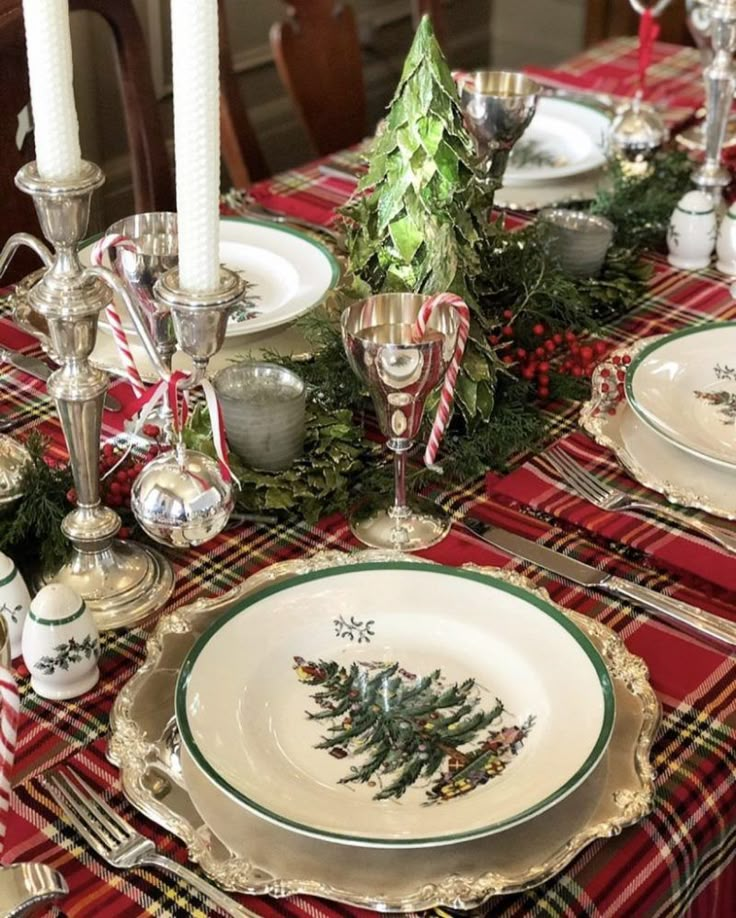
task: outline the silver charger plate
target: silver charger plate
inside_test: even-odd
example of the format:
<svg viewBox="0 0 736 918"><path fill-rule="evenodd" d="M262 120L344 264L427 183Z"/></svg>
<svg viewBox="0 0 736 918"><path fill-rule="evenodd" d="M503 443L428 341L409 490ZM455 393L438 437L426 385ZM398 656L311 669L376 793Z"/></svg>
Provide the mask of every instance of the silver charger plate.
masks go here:
<svg viewBox="0 0 736 918"><path fill-rule="evenodd" d="M117 697L111 716L110 760L120 767L122 787L132 804L161 827L183 839L191 856L212 880L226 889L256 895L283 896L309 894L368 908L409 912L439 906L466 908L480 905L493 895L527 890L558 873L591 841L614 835L651 812L654 800L654 771L649 757L660 714L659 703L649 683L646 665L627 651L623 642L610 629L569 610L561 610L589 636L603 657L614 684L617 716L609 749L591 776L572 794L546 814L496 836L437 849L396 851L358 849L299 836L252 815L250 823L241 822L242 845L235 838L232 851L215 835L195 807L186 782L199 772L182 759L171 725L174 712L174 690L181 664L196 640L210 624L247 595L284 579L355 562L408 560L398 553L373 551L351 554L329 551L304 560L282 563L266 568L220 599L202 599L161 619L148 644L146 661ZM468 565L466 569L490 573L549 601L549 597L517 574ZM202 795L200 787L190 789L215 823L227 801Z"/></svg>

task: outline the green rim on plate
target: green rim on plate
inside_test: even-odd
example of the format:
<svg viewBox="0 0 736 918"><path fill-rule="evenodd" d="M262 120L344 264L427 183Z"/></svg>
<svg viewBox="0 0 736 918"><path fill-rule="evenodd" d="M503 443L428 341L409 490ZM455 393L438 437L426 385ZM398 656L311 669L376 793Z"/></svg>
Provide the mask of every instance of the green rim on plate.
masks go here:
<svg viewBox="0 0 736 918"><path fill-rule="evenodd" d="M729 468L734 464L716 456L711 455L679 441L668 431L659 425L658 419L647 412L636 399L634 391L634 380L636 372L641 368L644 361L658 350L676 340L696 335L736 328L736 322L709 322L692 327L686 328L659 338L643 348L632 360L625 375L624 390L628 404L640 420L648 427L677 448L699 457Z"/></svg>
<svg viewBox="0 0 736 918"><path fill-rule="evenodd" d="M521 588L496 579L490 575L436 565L418 566L409 562L370 562L313 572L267 588L241 601L208 628L198 639L186 657L178 676L175 691L175 716L182 740L198 767L225 793L254 812L276 823L311 836L371 846L390 847L416 847L445 844L479 838L523 822L551 807L573 791L590 773L604 754L612 733L615 716L615 701L612 683L604 661L590 640L559 610L543 599ZM233 618L263 599L307 582L371 570L396 570L453 577L482 583L522 599L546 614L568 633L584 652L598 677L603 697L603 717L600 731L592 750L573 776L554 792L538 803L513 817L466 832L445 834L440 836L405 839L386 839L331 831L294 821L263 806L233 786L212 767L197 745L189 722L187 708L187 689L196 661L212 637Z"/></svg>
<svg viewBox="0 0 736 918"><path fill-rule="evenodd" d="M340 262L329 248L308 232L292 226L286 226L277 222L272 222L267 219L255 219L234 215L219 217L220 222L247 224L256 227L267 227L268 230L297 238L314 248L325 260L329 267L330 275L327 288L315 299L299 308L299 310L285 322L279 324L290 324L322 303L337 286L342 276L342 268ZM87 238L80 243L80 252L102 238L105 234L101 232ZM259 334L281 326L276 325L254 330Z"/></svg>
<svg viewBox="0 0 736 918"><path fill-rule="evenodd" d="M271 222L266 219L251 219L246 217L232 216L221 216L220 222L236 222L259 226L267 225L270 229L299 238L311 245L321 253L329 262L331 270L330 285L326 293L308 306L305 306L303 312L307 311L320 303L334 286L340 278L342 271L338 260L328 247L315 238L308 232L295 227L288 226L275 222ZM289 215L284 215L287 219Z"/></svg>

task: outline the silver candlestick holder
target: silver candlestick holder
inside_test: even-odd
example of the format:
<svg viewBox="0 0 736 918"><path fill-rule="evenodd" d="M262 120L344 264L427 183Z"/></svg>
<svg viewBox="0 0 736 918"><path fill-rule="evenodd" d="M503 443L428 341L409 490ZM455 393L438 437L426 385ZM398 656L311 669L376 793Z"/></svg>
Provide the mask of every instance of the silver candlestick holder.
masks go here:
<svg viewBox="0 0 736 918"><path fill-rule="evenodd" d="M730 183L730 173L721 165L721 155L728 126L728 120L736 86L736 73L733 62L733 55L736 48L736 0L701 0L701 5L709 15L709 29L713 58L704 71L706 111L705 132L705 155L703 163L694 171L693 180L696 186L711 197L717 209L722 207L723 189Z"/></svg>
<svg viewBox="0 0 736 918"><path fill-rule="evenodd" d="M32 196L43 234L53 247L53 252L29 234L16 234L8 240L0 254L0 276L17 248L26 245L37 253L47 269L29 293L30 306L47 321L51 346L63 365L48 379L48 391L55 400L68 450L78 500L77 505L62 521L62 530L73 546L70 561L48 578L39 576L38 587L47 580L66 583L85 600L101 629L128 627L142 621L166 603L174 587L173 567L159 552L135 543L114 539L121 525L118 514L100 502L99 457L103 404L108 384L106 375L91 365L88 359L95 346L100 311L111 301L110 287L117 290L120 285L115 275L101 268L83 268L78 257L79 244L86 234L92 193L105 182L100 167L84 161L79 175L67 180L52 181L41 178L33 161L19 171L15 180L19 189Z"/></svg>

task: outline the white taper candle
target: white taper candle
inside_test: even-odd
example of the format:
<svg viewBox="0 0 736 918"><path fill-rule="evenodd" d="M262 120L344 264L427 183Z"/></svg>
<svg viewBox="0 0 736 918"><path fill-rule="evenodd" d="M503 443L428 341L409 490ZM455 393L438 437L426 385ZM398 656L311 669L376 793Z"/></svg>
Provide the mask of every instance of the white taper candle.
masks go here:
<svg viewBox="0 0 736 918"><path fill-rule="evenodd" d="M219 82L219 41L217 0L171 0L177 210L178 216L179 277L181 288L191 293L211 292L219 287L219 201L220 179Z"/></svg>
<svg viewBox="0 0 736 918"><path fill-rule="evenodd" d="M37 168L42 179L62 180L77 176L81 170L81 158L78 121L74 98L72 58L68 0L23 0L23 5L33 118Z"/></svg>

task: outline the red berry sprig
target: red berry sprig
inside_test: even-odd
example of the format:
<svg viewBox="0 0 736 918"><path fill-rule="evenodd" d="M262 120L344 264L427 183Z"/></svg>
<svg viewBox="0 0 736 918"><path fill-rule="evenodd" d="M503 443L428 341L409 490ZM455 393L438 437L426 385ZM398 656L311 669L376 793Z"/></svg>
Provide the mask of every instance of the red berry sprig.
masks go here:
<svg viewBox="0 0 736 918"><path fill-rule="evenodd" d="M631 361L631 356L627 354L616 354L605 365L600 368L598 376L600 397L598 406L594 409L593 414L599 414L602 409L611 416L616 414L618 404L625 399L625 386L626 370Z"/></svg>
<svg viewBox="0 0 736 918"><path fill-rule="evenodd" d="M520 378L535 385L538 397L542 400L549 399L551 372L578 378L590 378L598 362L607 352L609 347L604 341L587 339L581 342L575 331L553 332L541 322L535 323L526 337L527 346L518 346L512 311L507 309L502 314L506 324L498 329L498 333L489 336L489 343L500 352L502 362L509 367L517 365Z"/></svg>
<svg viewBox="0 0 736 918"><path fill-rule="evenodd" d="M112 443L105 443L102 448L99 462L100 484L100 495L103 503L113 509L125 513L130 511L130 497L133 484L145 465L159 455L161 448L156 444L152 444L144 455L136 457L131 453L121 462L125 451ZM76 506L77 500L76 489L71 488L66 495L68 502ZM117 535L121 538L128 538L131 532L130 528L123 526ZM115 471L110 472L116 466Z"/></svg>

